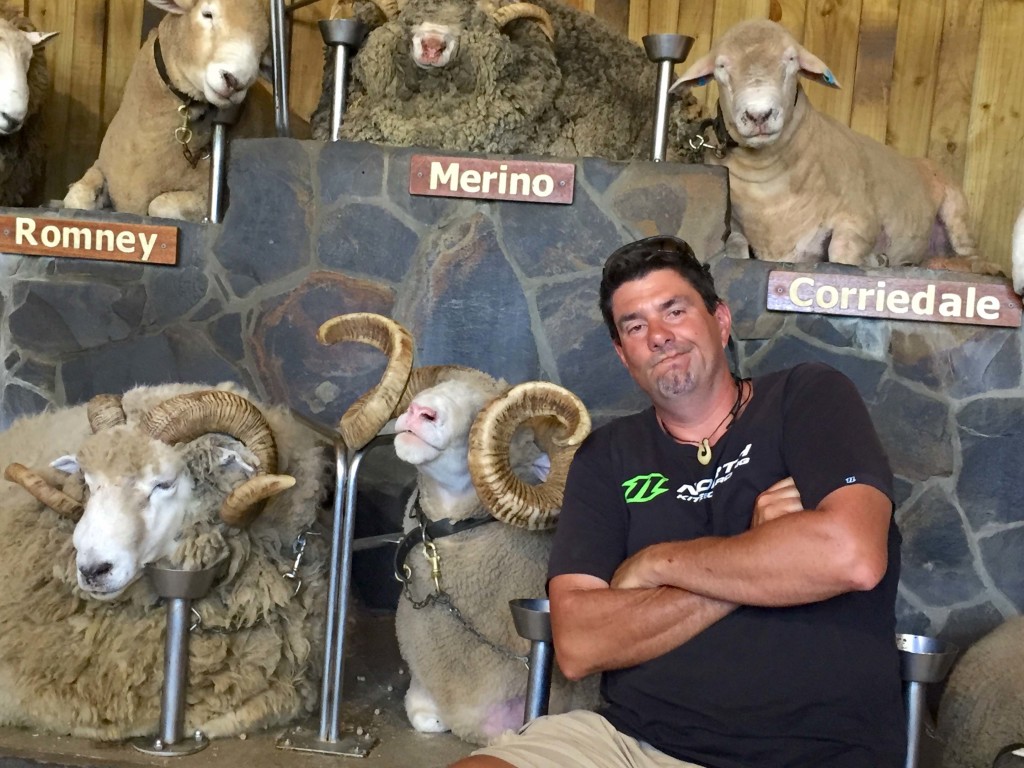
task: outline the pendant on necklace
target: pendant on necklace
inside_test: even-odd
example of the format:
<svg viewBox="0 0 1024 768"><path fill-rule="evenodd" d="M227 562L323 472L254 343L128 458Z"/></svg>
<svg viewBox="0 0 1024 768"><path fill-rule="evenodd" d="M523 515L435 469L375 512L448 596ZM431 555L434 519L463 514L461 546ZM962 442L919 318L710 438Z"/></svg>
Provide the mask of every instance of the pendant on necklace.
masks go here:
<svg viewBox="0 0 1024 768"><path fill-rule="evenodd" d="M710 463L712 456L711 446L708 438L704 438L700 443L697 450L697 459L701 465L706 466Z"/></svg>

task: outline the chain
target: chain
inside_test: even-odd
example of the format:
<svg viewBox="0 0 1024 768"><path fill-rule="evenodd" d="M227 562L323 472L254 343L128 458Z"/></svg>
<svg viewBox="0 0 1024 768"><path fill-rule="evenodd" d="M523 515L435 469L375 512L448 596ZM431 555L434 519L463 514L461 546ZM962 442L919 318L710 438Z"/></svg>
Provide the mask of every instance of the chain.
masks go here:
<svg viewBox="0 0 1024 768"><path fill-rule="evenodd" d="M192 168L196 168L199 162L210 157L210 153L208 149L204 149L197 154L192 151L189 145L193 138L193 132L191 128L191 121L190 112L191 102L181 104L178 108L178 112L182 119L182 124L175 130L174 135L175 139L182 147L183 156Z"/></svg>

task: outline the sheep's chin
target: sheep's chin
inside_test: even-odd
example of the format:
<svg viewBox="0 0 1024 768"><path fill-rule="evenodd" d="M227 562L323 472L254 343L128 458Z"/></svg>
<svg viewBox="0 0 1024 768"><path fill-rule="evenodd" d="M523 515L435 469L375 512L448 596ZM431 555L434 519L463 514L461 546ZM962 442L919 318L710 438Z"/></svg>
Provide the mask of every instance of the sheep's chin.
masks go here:
<svg viewBox="0 0 1024 768"><path fill-rule="evenodd" d="M418 465L431 461L439 456L441 451L427 443L423 439L411 432L406 431L397 434L394 443L395 452L399 459L413 465Z"/></svg>
<svg viewBox="0 0 1024 768"><path fill-rule="evenodd" d="M774 132L770 133L762 133L744 136L741 143L746 147L757 148L770 145L776 141L780 137L780 132Z"/></svg>
<svg viewBox="0 0 1024 768"><path fill-rule="evenodd" d="M79 586L87 597L94 600L104 602L111 602L121 597L128 588L134 582L134 578L132 581L115 590L103 591L94 591L83 585L79 581Z"/></svg>

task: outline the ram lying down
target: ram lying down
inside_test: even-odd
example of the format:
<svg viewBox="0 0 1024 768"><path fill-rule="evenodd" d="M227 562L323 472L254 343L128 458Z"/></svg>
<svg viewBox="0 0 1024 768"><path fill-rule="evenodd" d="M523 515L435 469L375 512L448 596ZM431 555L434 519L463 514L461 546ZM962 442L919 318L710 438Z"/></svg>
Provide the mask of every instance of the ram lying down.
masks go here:
<svg viewBox="0 0 1024 768"><path fill-rule="evenodd" d="M284 409L256 406L245 392L228 383L199 394L202 386L178 384L130 389L123 397L101 396L89 403L21 419L0 436L0 458L12 482L0 482L0 643L0 723L102 740L113 740L157 732L162 684L165 610L142 574L145 562L195 570L222 563L223 574L207 597L192 602L202 619L191 635L186 727L217 738L285 722L314 709L321 666L326 547L318 519L326 491L330 461L322 443ZM287 578L303 536L306 544L298 581Z"/></svg>

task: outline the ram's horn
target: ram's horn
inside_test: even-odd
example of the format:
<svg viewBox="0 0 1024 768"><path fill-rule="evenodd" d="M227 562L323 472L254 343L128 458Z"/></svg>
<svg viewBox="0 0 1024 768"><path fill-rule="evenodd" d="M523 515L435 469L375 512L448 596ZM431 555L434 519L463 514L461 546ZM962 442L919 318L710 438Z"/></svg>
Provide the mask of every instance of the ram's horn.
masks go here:
<svg viewBox="0 0 1024 768"><path fill-rule="evenodd" d="M339 430L346 446L354 450L361 449L373 439L390 418L407 384L413 364L413 340L408 331L398 323L381 315L370 313L353 313L336 317L323 323L318 330L317 339L323 344L332 344L344 341L360 342L372 345L386 354L388 361L380 382L352 404L339 421Z"/></svg>
<svg viewBox="0 0 1024 768"><path fill-rule="evenodd" d="M22 486L25 490L39 501L63 516L76 520L82 515L84 508L81 503L62 491L52 486L40 475L19 463L12 463L5 468L4 477L9 481Z"/></svg>
<svg viewBox="0 0 1024 768"><path fill-rule="evenodd" d="M255 454L259 462L258 473L233 491L222 505L221 516L225 523L236 526L245 525L257 516L262 509L260 501L294 484L294 479L286 475L277 475L278 458L276 444L270 427L259 408L241 395L222 390L205 390L175 396L157 405L144 416L141 425L143 430L156 439L169 444L189 442L207 433L221 433L230 435L240 441ZM251 500L251 504L243 509L241 505L240 499ZM269 493L263 493L268 487L274 489Z"/></svg>
<svg viewBox="0 0 1024 768"><path fill-rule="evenodd" d="M549 41L554 41L555 31L551 17L546 10L532 3L526 2L517 2L501 7L492 13L492 17L500 29L515 19L528 18L536 20Z"/></svg>
<svg viewBox="0 0 1024 768"><path fill-rule="evenodd" d="M87 413L91 431L95 433L126 423L126 416L123 409L121 396L110 394L96 395L88 402Z"/></svg>
<svg viewBox="0 0 1024 768"><path fill-rule="evenodd" d="M501 521L530 530L553 528L560 510L568 468L577 448L590 430L590 417L582 401L566 389L548 382L528 382L514 387L488 404L477 417L470 432L469 462L472 481L484 505ZM543 428L536 429L537 439L548 452L551 463L550 473L543 484L531 486L516 477L509 462L509 445L516 430L524 421L543 418Z"/></svg>
<svg viewBox="0 0 1024 768"><path fill-rule="evenodd" d="M460 380L467 381L476 388L493 388L495 392L499 391L501 386L497 380L485 373L473 368L457 365L434 365L420 367L413 369L403 393L392 413L392 417L397 417L407 409L415 396L424 390L450 380Z"/></svg>

